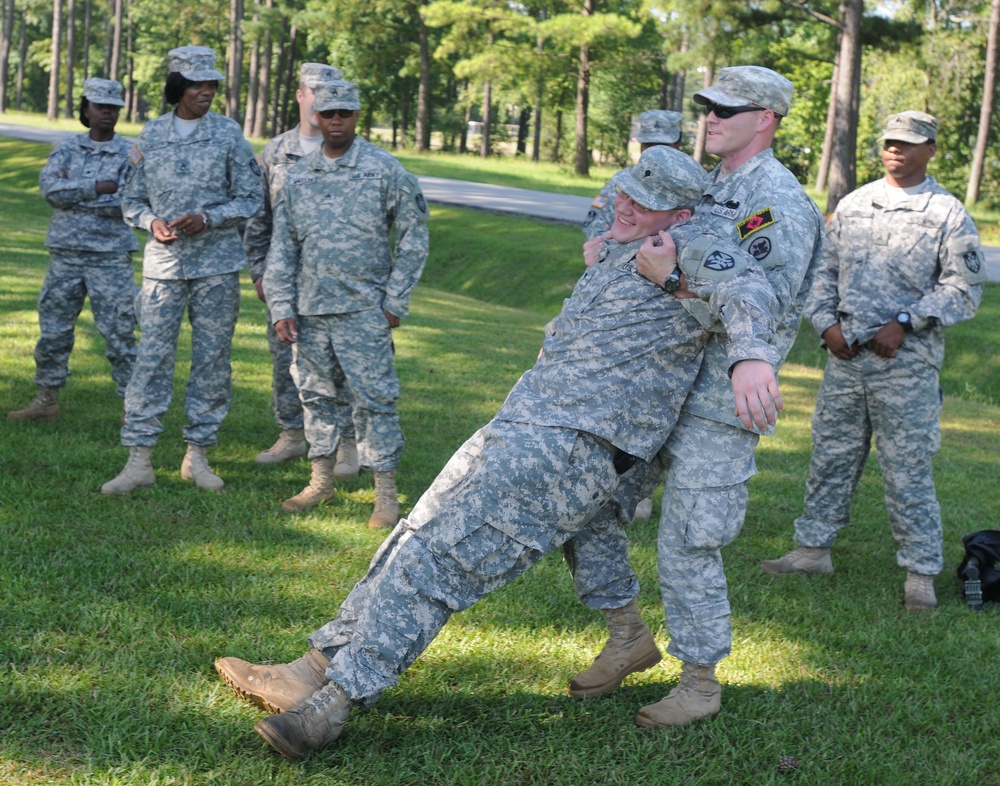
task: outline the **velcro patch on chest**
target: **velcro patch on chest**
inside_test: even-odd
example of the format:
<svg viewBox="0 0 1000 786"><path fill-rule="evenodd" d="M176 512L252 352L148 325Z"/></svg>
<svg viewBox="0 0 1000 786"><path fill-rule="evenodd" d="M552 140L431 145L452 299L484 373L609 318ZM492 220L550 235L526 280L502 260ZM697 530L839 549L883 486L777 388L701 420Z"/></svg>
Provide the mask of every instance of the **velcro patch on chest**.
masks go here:
<svg viewBox="0 0 1000 786"><path fill-rule="evenodd" d="M350 178L351 181L369 180L382 180L382 173L377 171L363 171L361 172L355 172L351 173Z"/></svg>
<svg viewBox="0 0 1000 786"><path fill-rule="evenodd" d="M743 221L737 224L738 233L741 241L744 240L754 233L775 223L772 209L767 207L753 214Z"/></svg>

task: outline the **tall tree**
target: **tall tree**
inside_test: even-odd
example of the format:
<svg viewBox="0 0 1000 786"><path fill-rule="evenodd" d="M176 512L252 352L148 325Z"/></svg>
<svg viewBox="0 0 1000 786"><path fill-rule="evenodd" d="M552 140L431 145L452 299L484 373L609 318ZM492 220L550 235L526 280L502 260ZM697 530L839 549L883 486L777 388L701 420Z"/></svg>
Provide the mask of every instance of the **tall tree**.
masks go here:
<svg viewBox="0 0 1000 786"><path fill-rule="evenodd" d="M992 123L994 102L995 98L998 48L998 28L1000 28L1000 0L992 0L991 11L988 27L987 49L982 98L976 142L973 152L968 183L965 198L966 205L971 206L979 201L981 183L988 142Z"/></svg>
<svg viewBox="0 0 1000 786"><path fill-rule="evenodd" d="M225 116L240 122L240 112L241 84L243 69L243 60L244 44L242 23L244 14L244 0L230 0L229 21L229 29L227 49L227 76L225 88Z"/></svg>
<svg viewBox="0 0 1000 786"><path fill-rule="evenodd" d="M0 33L0 113L4 112L8 107L9 102L7 90L9 79L10 53L12 48L15 13L15 0L2 0L2 7L0 11L2 15L2 33Z"/></svg>
<svg viewBox="0 0 1000 786"><path fill-rule="evenodd" d="M60 77L62 26L62 0L53 0L50 71L49 84L49 94L47 112L47 119L51 121L57 117L58 111Z"/></svg>
<svg viewBox="0 0 1000 786"><path fill-rule="evenodd" d="M834 129L828 197L826 211L828 215L834 211L842 198L856 188L856 162L857 132L860 97L860 86L862 51L861 44L861 21L863 10L863 0L842 0L840 14L841 36L840 43L838 76L836 87Z"/></svg>
<svg viewBox="0 0 1000 786"><path fill-rule="evenodd" d="M109 43L108 60L106 72L106 78L117 80L119 78L122 46L124 8L125 0L112 0L112 31Z"/></svg>
<svg viewBox="0 0 1000 786"><path fill-rule="evenodd" d="M74 81L76 40L75 39L75 0L67 0L66 27L66 77L65 106L64 110L66 118L74 118Z"/></svg>

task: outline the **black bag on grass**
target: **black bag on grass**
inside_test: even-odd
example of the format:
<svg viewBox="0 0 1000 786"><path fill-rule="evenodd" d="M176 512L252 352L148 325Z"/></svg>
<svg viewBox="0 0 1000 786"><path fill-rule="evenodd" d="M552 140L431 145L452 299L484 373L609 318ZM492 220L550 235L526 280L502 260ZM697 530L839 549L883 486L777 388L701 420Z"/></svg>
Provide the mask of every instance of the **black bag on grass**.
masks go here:
<svg viewBox="0 0 1000 786"><path fill-rule="evenodd" d="M958 577L963 583L963 589L967 604L972 610L982 610L984 601L1000 602L1000 530L984 530L964 536L965 555L957 570Z"/></svg>

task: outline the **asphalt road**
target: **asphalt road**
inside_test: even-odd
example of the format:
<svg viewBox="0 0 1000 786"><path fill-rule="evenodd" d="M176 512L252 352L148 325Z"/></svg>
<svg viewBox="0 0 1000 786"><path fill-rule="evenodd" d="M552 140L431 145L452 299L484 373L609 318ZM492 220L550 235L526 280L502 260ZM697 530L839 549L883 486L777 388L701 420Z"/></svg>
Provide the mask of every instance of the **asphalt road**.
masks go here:
<svg viewBox="0 0 1000 786"><path fill-rule="evenodd" d="M571 224L580 224L586 215L592 198L535 191L426 176L420 176L419 180L426 198L431 202L528 215ZM54 143L74 132L5 124L0 124L0 135L16 137L28 141ZM984 247L988 275L990 281L1000 281L1000 248Z"/></svg>

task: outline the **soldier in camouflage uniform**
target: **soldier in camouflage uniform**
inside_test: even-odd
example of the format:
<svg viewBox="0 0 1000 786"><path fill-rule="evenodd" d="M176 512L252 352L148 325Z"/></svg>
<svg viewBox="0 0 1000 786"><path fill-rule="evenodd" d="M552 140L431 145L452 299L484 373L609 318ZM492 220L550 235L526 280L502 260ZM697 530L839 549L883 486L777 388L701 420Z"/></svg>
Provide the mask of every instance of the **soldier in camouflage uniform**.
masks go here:
<svg viewBox="0 0 1000 786"><path fill-rule="evenodd" d="M248 222L244 234L244 246L249 262L250 274L260 300L266 302L262 282L273 224L273 211L290 168L305 155L317 149L324 141L313 109L314 87L321 82L342 79L342 71L332 66L319 63L303 63L296 95L299 108L299 125L276 137L266 145L258 158L265 184L264 209ZM308 450L304 433L302 404L291 371L293 348L279 339L268 310L267 339L273 362L272 389L272 404L276 422L282 432L273 446L257 455L256 462L263 464L277 463L305 456ZM346 400L339 405L346 408L341 417L344 427L338 446L334 477L356 476L359 468L350 405ZM341 377L337 390L345 390Z"/></svg>
<svg viewBox="0 0 1000 786"><path fill-rule="evenodd" d="M746 514L749 478L756 472L754 453L761 432L748 429L733 415L736 374L731 385L724 341L714 335L706 350L705 359L675 429L660 435L667 440L647 476L634 478L566 550L578 597L591 608L604 611L611 635L593 665L570 682L570 694L581 699L613 692L628 674L647 669L660 659L654 640L636 610L638 583L629 565L624 529L607 519L629 522L636 501L647 494L666 473L658 538L659 581L670 639L667 652L682 661L681 681L663 700L640 709L635 722L648 728L681 725L716 715L721 710L721 687L715 677L715 665L730 653L732 637L727 585L720 549L738 536ZM781 118L789 113L793 84L773 71L755 66L722 68L716 84L694 94L707 113L706 150L722 159L696 209L696 217L748 252L761 266L777 297L775 346L782 362L794 342L806 297L822 248L822 215L791 173L776 160L770 147ZM735 370L751 380L757 369L748 361Z"/></svg>
<svg viewBox="0 0 1000 786"><path fill-rule="evenodd" d="M368 525L374 528L394 527L400 515L395 476L404 442L396 407L400 386L394 369L391 331L407 315L410 296L419 279L428 253L427 206L417 180L390 154L355 135L360 104L355 83L332 81L316 85L314 106L324 138L324 146L305 157L290 170L277 205L263 285L277 333L283 342L295 345L294 372L301 396L312 471L310 484L281 506L287 512L306 510L333 498L334 455L345 426L343 409L336 404L346 388L352 403L361 464L374 471L376 503ZM389 245L394 230L395 250Z"/></svg>
<svg viewBox="0 0 1000 786"><path fill-rule="evenodd" d="M649 110L640 114L637 121L638 129L634 138L640 145L640 153L655 145L667 145L679 150L681 145L681 125L683 121L682 113L666 110ZM589 239L601 236L609 230L615 218L615 177L608 181L595 198L582 225L584 234Z"/></svg>
<svg viewBox="0 0 1000 786"><path fill-rule="evenodd" d="M114 132L123 102L123 87L118 81L95 78L85 80L79 121L90 130L55 145L39 177L41 194L54 210L45 243L50 250L50 265L37 302L41 335L35 350L37 396L26 408L8 413L9 420L54 420L60 417L57 395L69 375L69 358L74 342L75 325L86 297L90 298L95 324L106 343L105 355L110 362L118 396L123 397L136 354L133 268L130 254L138 248L133 232L122 222L121 192L133 169L128 154L132 144Z"/></svg>
<svg viewBox="0 0 1000 786"><path fill-rule="evenodd" d="M176 104L176 109L146 124L131 154L137 171L125 190L122 213L129 224L151 233L144 250L143 281L137 301L142 334L135 367L126 391L122 444L130 448L130 456L123 471L100 489L106 494L124 494L156 482L149 455L163 429L161 420L171 401L179 329L186 308L192 330L192 359L185 404L187 423L183 433L188 448L181 467L181 477L204 489L218 491L225 483L210 469L205 450L216 443L219 428L228 410L231 396L230 348L239 308L239 271L247 262L236 225L254 215L262 206L263 196L259 166L237 123L209 111L222 74L214 69L215 54L210 48L193 46L174 49L169 54L170 66L164 93L168 104Z"/></svg>
<svg viewBox="0 0 1000 786"><path fill-rule="evenodd" d="M936 150L937 119L923 112L907 111L889 116L882 138L885 177L851 193L840 202L828 227L824 256L805 311L829 353L812 423L813 452L802 515L795 522L796 550L761 565L767 573L830 573L833 569L830 552L839 530L848 523L852 496L868 457L872 438L876 440L884 483L885 501L893 535L899 545L896 562L907 571L903 599L906 609L919 610L937 607L932 578L942 570L942 523L932 477L932 460L941 445L939 373L944 355L944 327L972 318L980 301L986 272L977 230L962 204L925 172Z"/></svg>
<svg viewBox="0 0 1000 786"><path fill-rule="evenodd" d="M561 312L548 326L537 364L523 375L494 419L465 443L375 555L368 574L356 585L333 620L310 636L311 652L293 664L263 668L232 657L218 660L216 669L239 696L277 714L257 724L256 730L282 754L295 759L336 739L354 704L372 705L430 643L451 616L511 581L587 525L593 514L614 492L620 477L657 454L662 433L669 430L696 375L709 334L682 302L663 290L678 286L682 270L690 290L711 305L707 311L728 330L731 365L748 358L769 365L778 360L772 345L774 295L753 259L697 221L656 233L688 217L705 184L706 173L691 157L661 146L644 153L636 167L617 176L619 216L600 262L588 268ZM656 283L641 275L641 250L652 247L656 236L674 259L678 274ZM773 374L758 396L778 396ZM773 420L774 410L758 415L762 426Z"/></svg>

